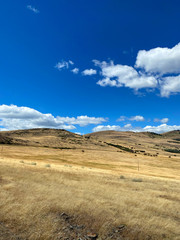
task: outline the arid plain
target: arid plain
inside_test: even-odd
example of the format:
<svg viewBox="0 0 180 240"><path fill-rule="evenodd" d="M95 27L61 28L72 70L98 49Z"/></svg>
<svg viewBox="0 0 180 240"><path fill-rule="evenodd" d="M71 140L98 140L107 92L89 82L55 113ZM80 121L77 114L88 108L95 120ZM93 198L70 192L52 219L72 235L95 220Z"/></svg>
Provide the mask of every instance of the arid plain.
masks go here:
<svg viewBox="0 0 180 240"><path fill-rule="evenodd" d="M108 131L89 134L82 136L63 130L43 129L35 129L4 132L0 132L0 239L4 240L17 239L75 239L79 240L90 239L148 240L163 239L176 240L180 239L180 231L179 227L180 217L180 131L175 131L163 134L123 132Z"/></svg>

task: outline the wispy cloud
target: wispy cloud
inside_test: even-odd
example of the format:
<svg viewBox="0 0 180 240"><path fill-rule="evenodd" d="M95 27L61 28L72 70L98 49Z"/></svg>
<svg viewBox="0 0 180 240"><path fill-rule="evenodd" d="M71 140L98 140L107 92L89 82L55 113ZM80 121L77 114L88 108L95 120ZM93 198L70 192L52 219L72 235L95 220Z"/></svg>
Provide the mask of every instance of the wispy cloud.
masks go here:
<svg viewBox="0 0 180 240"><path fill-rule="evenodd" d="M126 121L127 117L125 116L119 116L121 117L116 120L117 122Z"/></svg>
<svg viewBox="0 0 180 240"><path fill-rule="evenodd" d="M34 7L31 6L33 5L27 5L27 9L31 10L32 11L37 14L40 12L39 10Z"/></svg>
<svg viewBox="0 0 180 240"><path fill-rule="evenodd" d="M56 68L59 70L66 69L68 69L70 65L74 65L74 62L70 60L66 61L62 60L56 64L55 67Z"/></svg>

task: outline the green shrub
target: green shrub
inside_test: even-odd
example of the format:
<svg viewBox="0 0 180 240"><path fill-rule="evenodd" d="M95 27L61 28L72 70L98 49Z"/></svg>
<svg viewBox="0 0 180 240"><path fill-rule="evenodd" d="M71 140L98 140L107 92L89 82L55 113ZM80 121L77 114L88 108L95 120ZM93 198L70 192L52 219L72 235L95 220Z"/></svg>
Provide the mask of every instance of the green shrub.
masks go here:
<svg viewBox="0 0 180 240"><path fill-rule="evenodd" d="M173 153L180 153L180 150L176 149L164 149L165 151Z"/></svg>
<svg viewBox="0 0 180 240"><path fill-rule="evenodd" d="M29 164L31 165L37 165L37 163L36 162L32 162L32 163Z"/></svg>
<svg viewBox="0 0 180 240"><path fill-rule="evenodd" d="M122 175L121 174L120 179L124 179L126 178Z"/></svg>
<svg viewBox="0 0 180 240"><path fill-rule="evenodd" d="M45 167L50 168L52 166L50 164L46 164Z"/></svg>
<svg viewBox="0 0 180 240"><path fill-rule="evenodd" d="M115 147L120 149L124 151L134 153L134 150L130 149L130 148L119 145L115 144L117 145L110 143L108 143L106 142L107 145Z"/></svg>
<svg viewBox="0 0 180 240"><path fill-rule="evenodd" d="M144 181L140 178L133 178L132 181L135 182L142 182Z"/></svg>

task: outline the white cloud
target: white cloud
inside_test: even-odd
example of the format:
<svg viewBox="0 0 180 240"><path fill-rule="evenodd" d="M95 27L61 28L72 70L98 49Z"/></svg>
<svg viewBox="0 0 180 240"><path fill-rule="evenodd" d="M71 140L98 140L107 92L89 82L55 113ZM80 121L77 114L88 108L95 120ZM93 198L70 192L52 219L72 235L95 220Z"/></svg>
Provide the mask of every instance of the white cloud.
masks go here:
<svg viewBox="0 0 180 240"><path fill-rule="evenodd" d="M101 79L96 83L102 87L110 86L111 87L127 87L133 89L137 92L141 89L151 90L159 89L161 97L169 97L170 95L180 93L180 75L178 75L180 72L180 43L172 48L155 48L148 51L143 50L139 51L137 56L136 61L135 67L120 64L116 64L112 61L108 62L104 61L93 60L94 65L102 70L100 73Z"/></svg>
<svg viewBox="0 0 180 240"><path fill-rule="evenodd" d="M62 61L57 63L55 66L55 68L59 69L57 70L68 69L69 67L69 65L73 65L74 64L71 60L67 61L62 60Z"/></svg>
<svg viewBox="0 0 180 240"><path fill-rule="evenodd" d="M170 119L166 118L161 119L155 118L154 121L155 122L167 123L169 120Z"/></svg>
<svg viewBox="0 0 180 240"><path fill-rule="evenodd" d="M104 131L110 130L119 131L125 131L142 132L150 132L161 133L176 130L180 130L180 126L176 125L172 125L162 124L158 126L145 126L144 128L138 127L133 128L131 124L126 124L126 125L122 127L118 125L101 125L97 126L92 129L93 132Z"/></svg>
<svg viewBox="0 0 180 240"><path fill-rule="evenodd" d="M59 117L58 115L57 119L58 121L69 124L73 124L78 125L82 127L86 126L90 124L96 124L94 125L104 122L108 121L107 120L107 119L99 117L100 118L93 117L83 116L79 116L75 118L73 117L69 118L71 117Z"/></svg>
<svg viewBox="0 0 180 240"><path fill-rule="evenodd" d="M39 14L39 10L35 8L30 5L27 5L27 9L31 10L32 11L37 14L38 12Z"/></svg>
<svg viewBox="0 0 180 240"><path fill-rule="evenodd" d="M127 117L123 116L119 116L121 117L117 119L117 122L126 121Z"/></svg>
<svg viewBox="0 0 180 240"><path fill-rule="evenodd" d="M86 76L88 75L89 76L94 75L98 72L94 69L87 69L83 71L82 74Z"/></svg>
<svg viewBox="0 0 180 240"><path fill-rule="evenodd" d="M101 73L103 77L103 79L99 80L97 84L103 87L107 86L116 87L128 87L137 90L143 88L153 88L157 87L157 81L155 77L146 75L140 72L137 72L133 67L125 65L121 65L119 64L115 65L113 61L111 61L108 63L104 61L100 62L96 60L94 60L95 65L100 67L101 69Z"/></svg>
<svg viewBox="0 0 180 240"><path fill-rule="evenodd" d="M145 121L144 117L142 116L140 116L136 115L138 116L133 116L130 118L128 119L131 121Z"/></svg>
<svg viewBox="0 0 180 240"><path fill-rule="evenodd" d="M74 65L74 62L70 60L69 59L69 64Z"/></svg>
<svg viewBox="0 0 180 240"><path fill-rule="evenodd" d="M98 117L100 118L84 116L72 117L61 117L59 116L55 117L51 114L44 114L34 109L26 107L19 107L15 105L0 105L0 130L10 130L19 129L40 128L58 128L70 130L77 128L73 125L78 125L82 127L86 126L90 124L100 124L104 122L108 120L100 117Z"/></svg>
<svg viewBox="0 0 180 240"><path fill-rule="evenodd" d="M180 130L180 126L174 125L170 126L172 125L162 124L158 126L147 126L143 128L144 130L145 131L159 133L160 133L176 130Z"/></svg>
<svg viewBox="0 0 180 240"><path fill-rule="evenodd" d="M70 71L74 73L74 74L78 74L79 72L79 68L75 68Z"/></svg>
<svg viewBox="0 0 180 240"><path fill-rule="evenodd" d="M124 131L126 130L122 127L117 125L105 125L107 126L103 125L100 125L95 127L91 130L94 132L103 131L113 130L114 131Z"/></svg>
<svg viewBox="0 0 180 240"><path fill-rule="evenodd" d="M179 76L175 76L165 77L161 82L161 88L160 86L161 96L164 97L168 97L172 94L180 93L180 74Z"/></svg>
<svg viewBox="0 0 180 240"><path fill-rule="evenodd" d="M144 50L139 51L137 56L136 63L136 67L143 68L144 68L146 72L150 72L162 74L171 73L180 73L180 43L178 44L172 48L160 48L160 47L152 49L148 51Z"/></svg>
<svg viewBox="0 0 180 240"><path fill-rule="evenodd" d="M124 128L128 128L128 129L132 128L132 125L131 124L128 124L124 125Z"/></svg>
<svg viewBox="0 0 180 240"><path fill-rule="evenodd" d="M142 116L138 115L136 116L128 117L124 116L120 116L120 118L116 120L118 122L130 120L131 121L145 121L145 118Z"/></svg>

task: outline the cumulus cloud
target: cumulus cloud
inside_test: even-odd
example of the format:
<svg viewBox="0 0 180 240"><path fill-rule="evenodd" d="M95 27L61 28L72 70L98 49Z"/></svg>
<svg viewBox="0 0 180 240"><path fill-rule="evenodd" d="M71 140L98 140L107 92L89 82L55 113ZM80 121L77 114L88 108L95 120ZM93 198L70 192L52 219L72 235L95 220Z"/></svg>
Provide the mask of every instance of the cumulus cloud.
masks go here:
<svg viewBox="0 0 180 240"><path fill-rule="evenodd" d="M138 115L136 116L128 117L124 116L120 116L120 118L116 120L118 122L130 120L128 121L138 121L136 122L141 121L145 121L145 118L142 116Z"/></svg>
<svg viewBox="0 0 180 240"><path fill-rule="evenodd" d="M82 127L86 126L90 124L96 124L94 125L107 121L107 119L99 117L100 118L93 117L83 116L79 116L75 118L76 117L59 117L58 115L57 119L58 121L69 124L73 124L78 125Z"/></svg>
<svg viewBox="0 0 180 240"><path fill-rule="evenodd" d="M176 76L165 77L161 82L161 88L160 86L161 96L164 97L168 97L172 94L180 93L180 75Z"/></svg>
<svg viewBox="0 0 180 240"><path fill-rule="evenodd" d="M161 119L155 118L154 121L155 122L167 123L169 120L170 119L166 118Z"/></svg>
<svg viewBox="0 0 180 240"><path fill-rule="evenodd" d="M74 64L71 60L67 61L62 60L62 61L57 63L55 66L55 68L56 68L61 71L63 69L68 69L70 65L73 65Z"/></svg>
<svg viewBox="0 0 180 240"><path fill-rule="evenodd" d="M82 72L82 74L85 76L89 76L94 75L98 72L94 69L87 69Z"/></svg>
<svg viewBox="0 0 180 240"><path fill-rule="evenodd" d="M144 50L139 51L137 56L136 63L136 67L143 68L144 68L146 72L160 73L162 75L168 73L180 73L180 43L178 44L172 48L160 48L160 47L152 49L148 51Z"/></svg>
<svg viewBox="0 0 180 240"><path fill-rule="evenodd" d="M176 130L180 130L180 126L176 125L172 125L162 124L158 126L147 126L143 128L144 130L145 131L159 133L160 133Z"/></svg>
<svg viewBox="0 0 180 240"><path fill-rule="evenodd" d="M160 133L158 134L165 132L176 130L180 130L180 126L176 125L172 125L162 124L158 126L145 126L144 128L140 127L132 127L132 125L130 124L126 124L126 125L122 127L118 125L99 125L93 128L92 130L93 132L104 131L110 130L119 131L125 131L142 132L151 132Z"/></svg>
<svg viewBox="0 0 180 240"><path fill-rule="evenodd" d="M116 125L100 125L95 127L91 130L94 132L103 131L113 130L114 131L127 131L127 128Z"/></svg>
<svg viewBox="0 0 180 240"><path fill-rule="evenodd" d="M39 10L35 8L30 5L27 5L27 9L31 10L32 11L37 14L38 12L39 14Z"/></svg>
<svg viewBox="0 0 180 240"><path fill-rule="evenodd" d="M99 80L97 84L103 87L107 86L116 87L126 87L131 88L137 90L143 88L155 88L157 85L157 81L155 77L146 75L141 72L137 72L133 67L125 65L121 65L119 64L115 65L113 61L108 62L102 61L104 62L99 62L98 60L94 60L95 65L100 67L101 69L101 73L103 77L103 79Z"/></svg>
<svg viewBox="0 0 180 240"><path fill-rule="evenodd" d="M96 118L96 117L81 116L76 117L61 117L59 116L55 117L51 114L44 114L32 108L26 107L19 107L15 105L0 105L0 130L11 130L20 129L41 128L58 128L70 130L77 128L73 125L78 125L82 127L86 126L90 124L100 124L104 122L108 120L100 117Z"/></svg>
<svg viewBox="0 0 180 240"><path fill-rule="evenodd" d="M136 115L138 116L134 116L129 119L131 121L145 121L144 117L142 116Z"/></svg>
<svg viewBox="0 0 180 240"><path fill-rule="evenodd" d="M78 74L79 72L79 68L75 68L70 71L74 73L74 74Z"/></svg>
<svg viewBox="0 0 180 240"><path fill-rule="evenodd" d="M139 51L137 55L135 66L130 66L126 65L116 64L112 61L108 62L104 61L93 60L94 66L101 68L100 74L101 78L96 83L102 87L110 86L111 87L127 87L133 89L137 92L141 89L151 90L159 89L161 97L169 97L170 95L180 93L180 43L172 48L155 48L148 51L144 50Z"/></svg>

